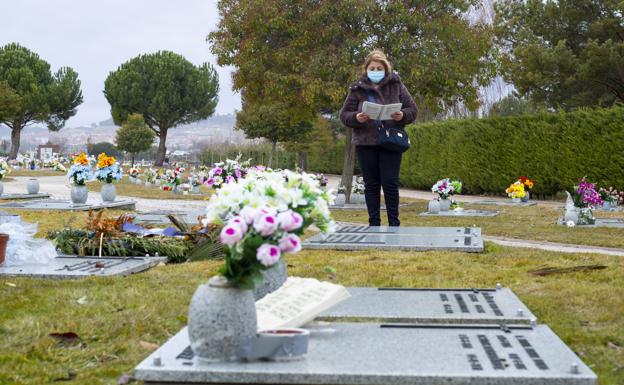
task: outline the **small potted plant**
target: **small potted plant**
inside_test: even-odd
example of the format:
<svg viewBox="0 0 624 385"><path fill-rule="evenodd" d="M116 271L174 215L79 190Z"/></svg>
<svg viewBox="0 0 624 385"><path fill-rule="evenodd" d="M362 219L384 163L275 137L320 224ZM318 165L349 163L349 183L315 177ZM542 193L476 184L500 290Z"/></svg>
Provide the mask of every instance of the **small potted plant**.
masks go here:
<svg viewBox="0 0 624 385"><path fill-rule="evenodd" d="M206 224L224 225L219 236L226 250L225 259L219 275L197 289L189 307L188 331L192 349L198 357L210 360L234 360L241 348L247 346L257 331L253 289L263 287L263 281L274 281L266 277L280 265L285 275L285 266L281 259L284 254L297 253L301 248L300 236L308 226L314 225L324 232L332 232L334 225L328 208L332 197L326 192L321 190L314 176L287 171L281 172L252 172L247 178L222 186L209 200L206 215ZM281 280L274 280L281 285L286 280L283 275Z"/></svg>
<svg viewBox="0 0 624 385"><path fill-rule="evenodd" d="M0 159L0 195L4 194L3 193L3 185L2 180L9 172L10 174L11 167L4 159Z"/></svg>
<svg viewBox="0 0 624 385"><path fill-rule="evenodd" d="M114 202L116 198L116 189L112 182L121 180L123 174L121 168L114 157L108 156L104 153L100 153L98 158L95 176L98 180L104 183L101 189L102 202Z"/></svg>
<svg viewBox="0 0 624 385"><path fill-rule="evenodd" d="M433 185L431 190L440 202L440 211L449 211L452 203L450 199L453 195L461 193L462 183L459 181L447 178L439 180Z"/></svg>
<svg viewBox="0 0 624 385"><path fill-rule="evenodd" d="M88 181L93 179L93 174L89 160L85 153L81 153L75 157L72 162L73 163L69 170L67 175L72 183L71 194L71 199L73 204L85 204L88 196L88 190L85 184Z"/></svg>
<svg viewBox="0 0 624 385"><path fill-rule="evenodd" d="M514 203L520 203L522 199L526 196L525 185L524 183L519 180L510 185L505 191L509 197L513 200Z"/></svg>

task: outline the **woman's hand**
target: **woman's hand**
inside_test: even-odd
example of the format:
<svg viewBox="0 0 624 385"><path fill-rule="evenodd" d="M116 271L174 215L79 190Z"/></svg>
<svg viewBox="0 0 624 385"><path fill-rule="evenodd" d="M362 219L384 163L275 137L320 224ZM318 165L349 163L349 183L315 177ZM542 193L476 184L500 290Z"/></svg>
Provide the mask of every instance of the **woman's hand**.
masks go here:
<svg viewBox="0 0 624 385"><path fill-rule="evenodd" d="M402 111L398 111L394 113L391 116L394 121L398 121L397 122L402 120L404 115Z"/></svg>
<svg viewBox="0 0 624 385"><path fill-rule="evenodd" d="M356 115L356 119L359 123L363 123L367 121L368 121L369 117L366 113L361 112L357 114Z"/></svg>

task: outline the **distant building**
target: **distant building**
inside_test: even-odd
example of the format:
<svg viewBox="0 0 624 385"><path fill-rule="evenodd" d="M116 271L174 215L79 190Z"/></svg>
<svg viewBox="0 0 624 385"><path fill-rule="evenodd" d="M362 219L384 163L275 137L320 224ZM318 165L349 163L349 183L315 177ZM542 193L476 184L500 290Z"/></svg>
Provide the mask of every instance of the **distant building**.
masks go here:
<svg viewBox="0 0 624 385"><path fill-rule="evenodd" d="M49 143L37 146L37 157L40 161L45 162L50 162L57 158L60 151L60 146L55 144Z"/></svg>

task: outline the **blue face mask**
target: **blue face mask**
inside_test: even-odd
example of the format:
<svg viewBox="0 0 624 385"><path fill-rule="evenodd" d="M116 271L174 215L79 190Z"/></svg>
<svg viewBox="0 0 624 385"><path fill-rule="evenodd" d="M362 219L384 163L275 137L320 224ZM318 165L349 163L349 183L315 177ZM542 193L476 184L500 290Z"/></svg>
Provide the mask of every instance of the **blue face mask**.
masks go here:
<svg viewBox="0 0 624 385"><path fill-rule="evenodd" d="M372 70L374 71L368 70L367 73L367 75L370 81L376 84L380 82L385 76L385 71L380 71Z"/></svg>

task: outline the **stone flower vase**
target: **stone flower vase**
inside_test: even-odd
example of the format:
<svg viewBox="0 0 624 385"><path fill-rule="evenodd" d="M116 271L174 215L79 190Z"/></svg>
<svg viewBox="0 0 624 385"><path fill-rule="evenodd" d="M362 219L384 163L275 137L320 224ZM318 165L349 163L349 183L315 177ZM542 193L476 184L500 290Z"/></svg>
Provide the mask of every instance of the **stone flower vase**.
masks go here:
<svg viewBox="0 0 624 385"><path fill-rule="evenodd" d="M160 186L161 184L161 179L155 179L154 183L156 187L157 186Z"/></svg>
<svg viewBox="0 0 624 385"><path fill-rule="evenodd" d="M2 182L0 180L0 195L2 195L4 190L4 187Z"/></svg>
<svg viewBox="0 0 624 385"><path fill-rule="evenodd" d="M441 199L439 202L440 207L440 211L449 211L451 206L451 200L449 199Z"/></svg>
<svg viewBox="0 0 624 385"><path fill-rule="evenodd" d="M104 183L101 189L101 194L102 202L114 202L116 198L116 190L115 186L111 183Z"/></svg>
<svg viewBox="0 0 624 385"><path fill-rule="evenodd" d="M525 194L525 196L521 198L521 202L527 203L528 201L529 203L530 197L530 191L526 191Z"/></svg>
<svg viewBox="0 0 624 385"><path fill-rule="evenodd" d="M88 194L88 190L86 186L84 185L73 185L71 189L71 200L73 204L85 204L87 200Z"/></svg>
<svg viewBox="0 0 624 385"><path fill-rule="evenodd" d="M440 203L438 200L434 199L434 200L429 201L428 206L428 212L434 214L438 214L440 211Z"/></svg>
<svg viewBox="0 0 624 385"><path fill-rule="evenodd" d="M32 178L30 179L29 179L26 185L27 190L28 194L38 194L40 186L38 180L33 178Z"/></svg>
<svg viewBox="0 0 624 385"><path fill-rule="evenodd" d="M346 200L346 197L344 193L339 193L336 195L335 204L335 205L340 206L344 205Z"/></svg>
<svg viewBox="0 0 624 385"><path fill-rule="evenodd" d="M148 181L145 182L145 187L150 188L152 185L152 183Z"/></svg>
<svg viewBox="0 0 624 385"><path fill-rule="evenodd" d="M243 290L231 284L222 276L215 276L209 280L207 284L200 285L193 296L189 307L188 330L191 348L197 357L206 361L226 361L237 360L241 350L249 345L257 332L257 321L254 298L252 290Z"/></svg>
<svg viewBox="0 0 624 385"><path fill-rule="evenodd" d="M355 204L364 204L365 202L365 198L364 194L358 193L352 193L350 197L350 203Z"/></svg>
<svg viewBox="0 0 624 385"><path fill-rule="evenodd" d="M256 301L273 292L280 288L286 281L288 277L286 264L281 258L275 265L268 269L264 271L264 279L262 285L254 289L253 294L255 301Z"/></svg>

